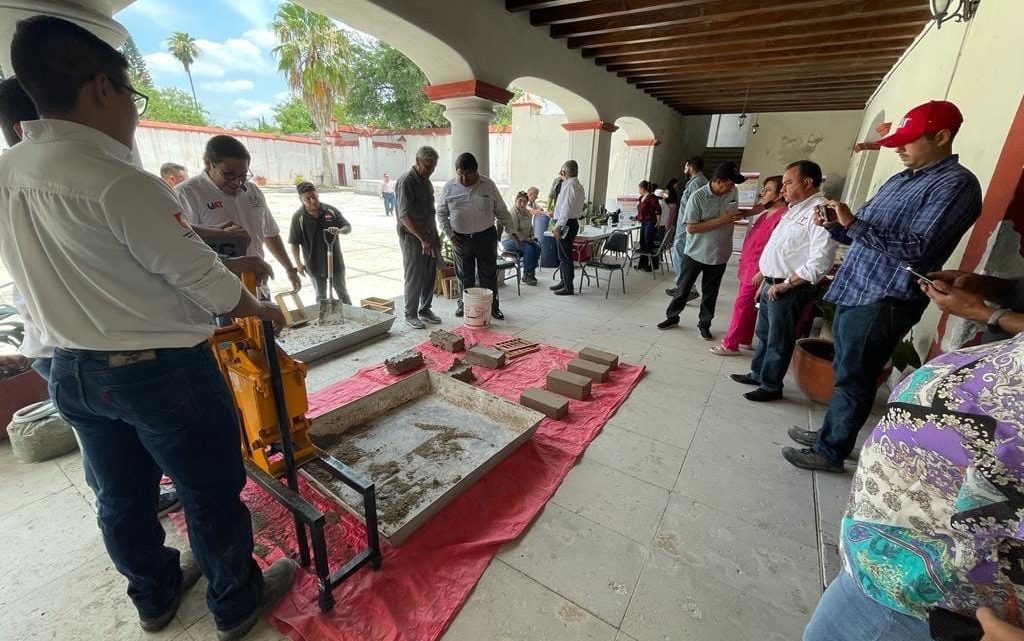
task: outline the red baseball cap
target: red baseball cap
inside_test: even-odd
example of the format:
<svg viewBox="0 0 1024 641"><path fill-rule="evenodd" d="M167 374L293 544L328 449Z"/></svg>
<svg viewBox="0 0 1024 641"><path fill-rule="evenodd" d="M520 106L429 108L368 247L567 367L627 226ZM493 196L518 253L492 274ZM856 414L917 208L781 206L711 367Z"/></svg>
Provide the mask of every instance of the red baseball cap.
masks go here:
<svg viewBox="0 0 1024 641"><path fill-rule="evenodd" d="M933 133L946 129L955 134L963 122L963 117L959 109L953 103L946 101L930 101L912 109L903 117L895 131L891 134L878 140L877 144L889 148L902 146L915 140L926 134Z"/></svg>

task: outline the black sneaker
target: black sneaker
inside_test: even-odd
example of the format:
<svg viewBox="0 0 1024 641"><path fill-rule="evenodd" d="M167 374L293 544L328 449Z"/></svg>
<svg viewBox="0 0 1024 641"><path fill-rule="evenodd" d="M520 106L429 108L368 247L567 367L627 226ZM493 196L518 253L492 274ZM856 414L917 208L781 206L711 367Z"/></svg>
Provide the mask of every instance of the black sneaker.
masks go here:
<svg viewBox="0 0 1024 641"><path fill-rule="evenodd" d="M492 318L499 320L504 320L505 316L502 311L498 308L492 308L491 314Z"/></svg>
<svg viewBox="0 0 1024 641"><path fill-rule="evenodd" d="M191 553L187 551L182 553L180 558L182 577L181 589L170 607L162 614L156 617L140 617L140 625L145 632L156 632L165 628L173 619L180 606L184 594L197 583L202 574Z"/></svg>
<svg viewBox="0 0 1024 641"><path fill-rule="evenodd" d="M563 282L559 282L549 287L549 290L554 291L556 291L564 288Z"/></svg>
<svg viewBox="0 0 1024 641"><path fill-rule="evenodd" d="M818 431L808 430L798 426L794 425L789 428L788 435L792 440L801 445L811 447L817 443L819 439Z"/></svg>
<svg viewBox="0 0 1024 641"><path fill-rule="evenodd" d="M462 303L458 304L454 316L460 318L464 316L464 308L462 304L460 304Z"/></svg>
<svg viewBox="0 0 1024 641"><path fill-rule="evenodd" d="M673 297L677 296L679 292L676 288L666 288L665 291L666 295Z"/></svg>
<svg viewBox="0 0 1024 641"><path fill-rule="evenodd" d="M783 399L783 394L781 390L773 391L764 389L759 387L759 388L744 394L743 396L748 400L756 402L765 402Z"/></svg>
<svg viewBox="0 0 1024 641"><path fill-rule="evenodd" d="M658 329L667 329L678 325L680 321L680 316L672 316L667 318L663 321L657 324Z"/></svg>
<svg viewBox="0 0 1024 641"><path fill-rule="evenodd" d="M442 324L442 319L430 310L420 311L418 315L420 320L434 324Z"/></svg>
<svg viewBox="0 0 1024 641"><path fill-rule="evenodd" d="M691 302L699 298L700 298L700 293L697 291L691 291L691 292L687 298L687 302Z"/></svg>
<svg viewBox="0 0 1024 641"><path fill-rule="evenodd" d="M161 485L158 499L157 514L159 518L180 508L181 505L178 494L173 485L169 484L165 485Z"/></svg>
<svg viewBox="0 0 1024 641"><path fill-rule="evenodd" d="M574 291L571 289L563 288L552 292L558 296L569 296L574 295Z"/></svg>
<svg viewBox="0 0 1024 641"><path fill-rule="evenodd" d="M699 334L703 340L710 341L714 339L709 329L704 327L698 327Z"/></svg>
<svg viewBox="0 0 1024 641"><path fill-rule="evenodd" d="M228 629L217 629L217 635L218 641L235 641L241 639L255 626L265 613L274 607L288 592L292 584L297 567L295 562L287 558L282 558L275 562L263 572L263 594L260 601L254 611L240 623Z"/></svg>
<svg viewBox="0 0 1024 641"><path fill-rule="evenodd" d="M421 319L417 317L406 317L405 320L406 324L416 329L425 329L426 327L425 323Z"/></svg>
<svg viewBox="0 0 1024 641"><path fill-rule="evenodd" d="M835 473L841 473L845 472L844 462L834 463L810 448L798 449L790 447L782 447L782 456L793 465L799 468L815 471L821 471Z"/></svg>
<svg viewBox="0 0 1024 641"><path fill-rule="evenodd" d="M755 386L760 387L760 381L756 379L748 374L731 374L730 376L731 380L742 384Z"/></svg>

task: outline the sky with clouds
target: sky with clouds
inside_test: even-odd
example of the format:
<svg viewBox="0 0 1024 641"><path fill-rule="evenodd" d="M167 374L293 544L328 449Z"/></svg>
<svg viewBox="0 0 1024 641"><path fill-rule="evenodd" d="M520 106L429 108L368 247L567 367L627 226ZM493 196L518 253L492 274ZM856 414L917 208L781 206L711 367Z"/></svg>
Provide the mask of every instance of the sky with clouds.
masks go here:
<svg viewBox="0 0 1024 641"><path fill-rule="evenodd" d="M268 29L281 0L137 0L114 16L133 37L157 86L174 86L189 92L188 80L180 63L166 51L166 40L174 31L184 31L196 38L201 54L191 69L198 99L207 109L213 124L228 126L241 122L254 126L261 117L272 120L272 107L289 95L285 77L277 71L277 63L271 51L277 44L276 36ZM544 113L563 113L554 103L543 100ZM351 30L348 26L336 22L342 29ZM372 40L368 35L356 32L364 38Z"/></svg>
<svg viewBox="0 0 1024 641"><path fill-rule="evenodd" d="M138 0L114 16L132 35L157 86L173 86L189 91L188 81L181 64L166 51L165 41L174 31L184 31L196 38L201 54L191 69L198 99L209 111L211 119L215 124L230 125L242 121L253 124L262 116L272 120L272 106L289 95L285 79L277 70L277 63L271 52L278 42L268 27L280 2L271 0Z"/></svg>

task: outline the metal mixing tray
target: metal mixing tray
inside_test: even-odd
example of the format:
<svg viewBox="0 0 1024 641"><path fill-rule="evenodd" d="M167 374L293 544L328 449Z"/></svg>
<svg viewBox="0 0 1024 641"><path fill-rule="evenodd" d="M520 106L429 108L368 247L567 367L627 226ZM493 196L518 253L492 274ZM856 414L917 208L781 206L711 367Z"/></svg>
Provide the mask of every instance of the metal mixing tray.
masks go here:
<svg viewBox="0 0 1024 641"><path fill-rule="evenodd" d="M359 344L389 332L395 320L395 316L346 304L342 306L344 320L338 324L316 325L314 320L304 326L284 329L277 339L278 344L293 358L308 363ZM306 318L314 319L318 317L319 305L305 306Z"/></svg>
<svg viewBox="0 0 1024 641"><path fill-rule="evenodd" d="M529 438L544 417L539 413L443 374L424 370L321 416L314 421L311 431L314 443L375 483L380 534L393 545L399 545L416 529ZM361 518L362 497L318 468L315 461L300 470L324 492L338 500L346 509Z"/></svg>

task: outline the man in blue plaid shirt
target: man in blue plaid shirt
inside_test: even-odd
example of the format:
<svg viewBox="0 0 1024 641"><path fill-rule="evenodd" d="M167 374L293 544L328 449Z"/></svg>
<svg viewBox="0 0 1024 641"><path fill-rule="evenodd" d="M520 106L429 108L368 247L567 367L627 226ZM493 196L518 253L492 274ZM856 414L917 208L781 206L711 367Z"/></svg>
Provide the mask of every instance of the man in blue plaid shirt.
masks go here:
<svg viewBox="0 0 1024 641"><path fill-rule="evenodd" d="M816 214L815 222L827 228L835 239L851 247L825 297L837 306L833 323L835 355L833 362L835 388L821 427L817 432L793 426L788 435L806 448L783 447L782 454L791 464L805 469L840 472L872 408L880 372L901 340L920 319L929 301L909 269L924 274L940 269L980 214L982 201L979 180L958 162L958 156L952 152L952 142L964 119L956 106L947 101L932 101L909 111L894 133L878 141L881 146L895 149L907 169L890 178L855 216L844 202L831 201L828 219Z"/></svg>

